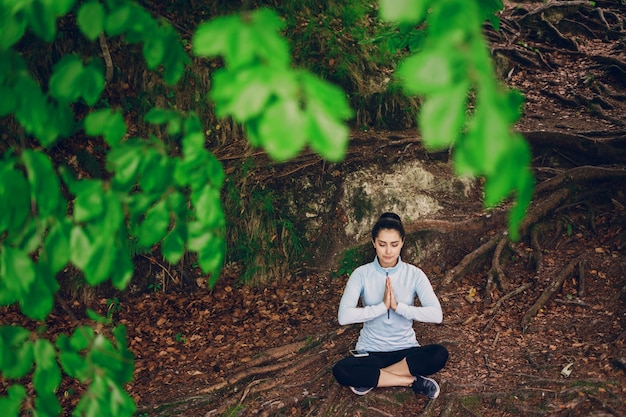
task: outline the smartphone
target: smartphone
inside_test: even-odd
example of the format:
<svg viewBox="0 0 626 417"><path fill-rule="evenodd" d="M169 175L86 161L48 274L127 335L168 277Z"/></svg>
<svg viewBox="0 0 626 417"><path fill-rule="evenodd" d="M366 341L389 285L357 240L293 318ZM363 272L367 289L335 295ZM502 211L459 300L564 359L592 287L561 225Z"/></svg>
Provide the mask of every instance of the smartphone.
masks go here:
<svg viewBox="0 0 626 417"><path fill-rule="evenodd" d="M369 352L360 350L356 350L352 349L354 350L350 350L351 355L355 357L364 357L369 356Z"/></svg>

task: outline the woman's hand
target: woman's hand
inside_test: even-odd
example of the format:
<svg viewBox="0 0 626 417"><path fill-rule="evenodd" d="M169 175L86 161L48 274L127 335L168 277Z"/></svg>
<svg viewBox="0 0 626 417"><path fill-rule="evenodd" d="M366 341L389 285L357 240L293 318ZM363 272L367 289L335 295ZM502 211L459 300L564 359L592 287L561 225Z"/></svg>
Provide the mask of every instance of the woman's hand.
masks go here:
<svg viewBox="0 0 626 417"><path fill-rule="evenodd" d="M384 296L384 302L387 308L395 311L397 307L398 304L395 297L391 283L390 279L388 276L386 279L386 284Z"/></svg>

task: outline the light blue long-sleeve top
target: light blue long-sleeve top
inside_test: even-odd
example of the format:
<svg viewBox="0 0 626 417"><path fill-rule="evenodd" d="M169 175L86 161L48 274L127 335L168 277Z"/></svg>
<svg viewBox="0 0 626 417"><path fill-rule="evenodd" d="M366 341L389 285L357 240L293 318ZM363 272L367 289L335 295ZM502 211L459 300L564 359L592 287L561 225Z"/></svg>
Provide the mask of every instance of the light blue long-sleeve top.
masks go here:
<svg viewBox="0 0 626 417"><path fill-rule="evenodd" d="M443 317L440 303L425 273L416 266L404 262L399 258L397 264L391 268L383 268L376 257L373 262L358 267L349 278L339 305L338 320L340 325L364 323L355 349L373 352L381 352L394 351L419 346L413 327L413 320L422 322L441 323ZM387 274L389 275L396 300L398 304L396 311L390 310L389 315L383 299ZM421 306L415 306L414 302L416 295L420 302ZM358 307L359 297L362 301L362 307Z"/></svg>

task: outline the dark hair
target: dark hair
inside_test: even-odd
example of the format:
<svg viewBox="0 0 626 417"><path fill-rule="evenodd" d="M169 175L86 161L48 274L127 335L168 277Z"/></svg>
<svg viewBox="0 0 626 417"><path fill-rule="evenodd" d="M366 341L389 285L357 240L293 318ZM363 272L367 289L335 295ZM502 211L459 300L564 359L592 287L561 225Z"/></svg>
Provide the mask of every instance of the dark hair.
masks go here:
<svg viewBox="0 0 626 417"><path fill-rule="evenodd" d="M398 231L403 241L405 236L405 231L400 218L397 214L390 212L386 212L381 215L379 219L374 226L372 230L372 240L374 241L378 235L381 229L389 229Z"/></svg>

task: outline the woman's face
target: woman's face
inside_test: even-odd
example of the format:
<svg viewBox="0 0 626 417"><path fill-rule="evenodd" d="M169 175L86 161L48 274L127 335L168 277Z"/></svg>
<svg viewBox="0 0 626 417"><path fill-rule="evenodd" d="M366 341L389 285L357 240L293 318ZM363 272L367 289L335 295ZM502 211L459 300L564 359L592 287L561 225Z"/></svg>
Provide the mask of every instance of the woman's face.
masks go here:
<svg viewBox="0 0 626 417"><path fill-rule="evenodd" d="M398 231L393 229L381 229L373 242L373 245L376 251L379 263L384 268L389 268L394 266L397 264L400 253L403 246L403 241Z"/></svg>

